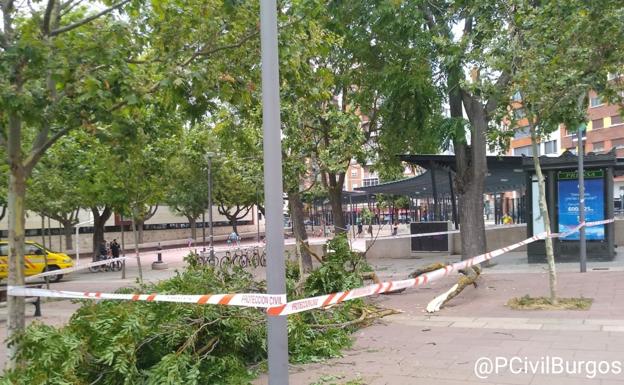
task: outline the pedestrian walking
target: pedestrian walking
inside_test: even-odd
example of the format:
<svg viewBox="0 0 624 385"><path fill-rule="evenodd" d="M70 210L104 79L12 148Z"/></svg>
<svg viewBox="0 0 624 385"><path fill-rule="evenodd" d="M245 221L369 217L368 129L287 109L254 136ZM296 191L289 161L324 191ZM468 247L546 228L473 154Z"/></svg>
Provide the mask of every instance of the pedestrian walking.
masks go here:
<svg viewBox="0 0 624 385"><path fill-rule="evenodd" d="M240 236L235 231L231 231L233 232L229 234L227 241L228 245L233 245L234 242L236 242L237 247L240 247Z"/></svg>

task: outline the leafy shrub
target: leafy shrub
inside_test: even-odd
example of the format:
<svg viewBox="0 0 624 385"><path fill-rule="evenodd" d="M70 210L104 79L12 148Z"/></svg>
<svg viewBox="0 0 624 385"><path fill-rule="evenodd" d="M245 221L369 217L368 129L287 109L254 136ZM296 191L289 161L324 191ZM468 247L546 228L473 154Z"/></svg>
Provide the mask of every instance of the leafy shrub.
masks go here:
<svg viewBox="0 0 624 385"><path fill-rule="evenodd" d="M125 384L165 385L182 384L237 384L248 383L266 358L266 314L260 309L207 305L119 301L85 301L66 326L60 328L34 323L12 342L18 344L18 359L20 366L4 375L0 384L104 384L108 385ZM339 355L340 350L350 345L350 334L356 326L340 327L334 326L354 319L361 315L362 301L354 300L328 310L317 310L291 315L288 320L290 362L306 362ZM190 257L187 269L167 280L137 288L143 293L182 294L248 292L265 292L265 282L255 282L252 276L241 269L231 271L200 266ZM357 262L356 268L344 269L347 265L351 266L356 256L345 247L345 241L338 239L329 246L334 251L325 264L310 276L304 286L304 296L318 295L362 285ZM290 295L300 276L297 265L288 264L287 269L288 285ZM119 292L138 291L126 289Z"/></svg>

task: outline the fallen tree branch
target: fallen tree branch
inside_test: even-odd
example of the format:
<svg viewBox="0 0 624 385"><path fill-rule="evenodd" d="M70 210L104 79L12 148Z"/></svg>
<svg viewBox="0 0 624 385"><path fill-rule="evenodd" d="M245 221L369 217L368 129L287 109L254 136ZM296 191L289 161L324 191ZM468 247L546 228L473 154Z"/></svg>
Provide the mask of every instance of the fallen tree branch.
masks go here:
<svg viewBox="0 0 624 385"><path fill-rule="evenodd" d="M313 252L309 246L308 242L301 242L301 246L312 256L320 263L322 264L323 262L322 258L317 255L317 254Z"/></svg>
<svg viewBox="0 0 624 385"><path fill-rule="evenodd" d="M459 278L458 282L454 285L446 292L436 297L427 305L426 310L427 312L432 313L438 311L447 303L462 292L467 286L472 285L476 288L477 286L477 280L481 273L481 269L477 266L467 268L466 270L460 270L460 273L464 274Z"/></svg>
<svg viewBox="0 0 624 385"><path fill-rule="evenodd" d="M439 262L438 263L434 263L418 269L409 274L408 278L416 278L421 275L427 273L443 268L447 265L446 264Z"/></svg>
<svg viewBox="0 0 624 385"><path fill-rule="evenodd" d="M362 277L364 280L368 279L373 281L376 284L382 283L381 279L379 278L375 272L364 272L363 274L362 272ZM380 293L384 295L391 294L395 294L400 293L406 290L407 289L404 288L396 290Z"/></svg>
<svg viewBox="0 0 624 385"><path fill-rule="evenodd" d="M343 323L325 324L315 324L311 325L311 328L316 329L339 328L345 328L351 326L370 320L380 318L391 315L400 313L401 312L393 309L385 309L378 311L372 312L366 309L362 309L362 313L359 318L349 321Z"/></svg>

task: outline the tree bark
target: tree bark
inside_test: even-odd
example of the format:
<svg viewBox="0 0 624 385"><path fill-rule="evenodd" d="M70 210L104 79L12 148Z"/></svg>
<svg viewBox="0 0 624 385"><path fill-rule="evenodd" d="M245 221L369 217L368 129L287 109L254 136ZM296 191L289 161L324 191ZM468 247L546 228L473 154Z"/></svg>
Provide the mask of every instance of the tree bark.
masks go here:
<svg viewBox="0 0 624 385"><path fill-rule="evenodd" d="M328 192L330 203L332 210L333 222L336 234L342 233L346 233L346 227L345 220L342 209L342 184L336 184L338 185L328 187Z"/></svg>
<svg viewBox="0 0 624 385"><path fill-rule="evenodd" d="M134 239L135 253L135 257L137 261L139 276L139 282L142 283L143 281L141 261L140 260L139 241L137 229L136 216L138 215L138 211L135 206L134 208L133 206L132 224Z"/></svg>
<svg viewBox="0 0 624 385"><path fill-rule="evenodd" d="M462 260L467 259L486 252L485 226L483 216L483 196L486 167L485 137L484 132L488 122L478 118L478 126L473 126L471 140L472 146L467 145L465 138L454 137L454 148L456 159L455 189L457 194L461 230L460 234L462 249ZM460 86L460 81L462 73L460 68L451 68L448 72L449 105L451 117L457 119L463 119L463 101ZM474 146L480 139L483 145Z"/></svg>
<svg viewBox="0 0 624 385"><path fill-rule="evenodd" d="M534 167L538 180L539 202L540 214L543 219L545 230L548 236L545 239L545 249L546 253L549 277L549 282L550 300L553 305L557 304L557 281L552 238L550 238L550 221L546 197L544 176L543 175L539 159L539 151L537 141L537 136L534 124L530 123L532 119L529 119L529 127L531 135L531 139Z"/></svg>
<svg viewBox="0 0 624 385"><path fill-rule="evenodd" d="M191 235L192 239L196 242L197 238L197 225L196 227L197 222L196 218L186 215L187 219L191 228Z"/></svg>
<svg viewBox="0 0 624 385"><path fill-rule="evenodd" d="M104 241L105 224L112 214L112 210L110 206L106 205L101 213L100 212L98 207L90 207L93 214L93 224L94 228L93 239L93 260L95 261L97 257L99 249L99 245Z"/></svg>
<svg viewBox="0 0 624 385"><path fill-rule="evenodd" d="M138 241L140 244L144 242L144 226L146 221L152 218L155 214L158 208L158 204L153 206L149 206L149 208L146 214L140 218L136 218L136 224L138 231Z"/></svg>
<svg viewBox="0 0 624 385"><path fill-rule="evenodd" d="M463 162L460 177L463 183L460 198L460 207L462 251L462 260L466 259L485 253L487 249L483 211L483 199L487 169L486 152L486 138L485 134L488 124L488 118L485 110L480 101L474 97L462 92L464 106L472 127L471 134L471 145L469 149L464 148L461 156L457 157L457 162Z"/></svg>
<svg viewBox="0 0 624 385"><path fill-rule="evenodd" d="M301 257L302 265L302 272L307 273L311 271L313 267L312 264L312 257L308 251L309 249L308 238L305 226L304 219L303 203L299 191L290 191L288 194L292 224L293 222L294 233Z"/></svg>
<svg viewBox="0 0 624 385"><path fill-rule="evenodd" d="M24 170L19 163L14 163L11 158L11 172L9 178L8 205L9 253L9 265L8 286L20 286L24 285L24 272L23 267L25 231L25 210L24 206L25 200L26 176ZM7 296L8 308L7 331L7 338L10 338L17 333L24 329L25 323L25 310L24 297L12 296ZM14 358L16 353L16 348L15 343L7 346L8 364L10 368L15 366Z"/></svg>
<svg viewBox="0 0 624 385"><path fill-rule="evenodd" d="M65 242L66 246L65 246L67 251L68 250L72 249L72 239L73 227L74 223L70 221L61 221L62 224L64 229Z"/></svg>

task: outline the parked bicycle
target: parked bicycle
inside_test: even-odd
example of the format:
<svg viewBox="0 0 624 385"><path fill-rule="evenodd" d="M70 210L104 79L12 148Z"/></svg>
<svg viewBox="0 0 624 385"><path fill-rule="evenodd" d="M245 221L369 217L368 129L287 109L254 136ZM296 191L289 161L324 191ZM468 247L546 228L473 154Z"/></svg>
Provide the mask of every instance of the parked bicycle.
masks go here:
<svg viewBox="0 0 624 385"><path fill-rule="evenodd" d="M117 261L112 261L107 263L88 267L89 271L94 273L97 272L121 271L122 269L122 261L116 260ZM104 256L100 256L99 258L98 256L98 261L112 259L112 257Z"/></svg>
<svg viewBox="0 0 624 385"><path fill-rule="evenodd" d="M204 265L209 265L215 267L228 268L232 266L239 266L242 268L246 268L250 267L256 268L259 266L266 266L266 254L265 250L260 251L258 247L255 247L247 249L238 249L231 251L229 250L225 251L224 255L220 257L214 253L205 252L200 255L199 258L200 263Z"/></svg>

